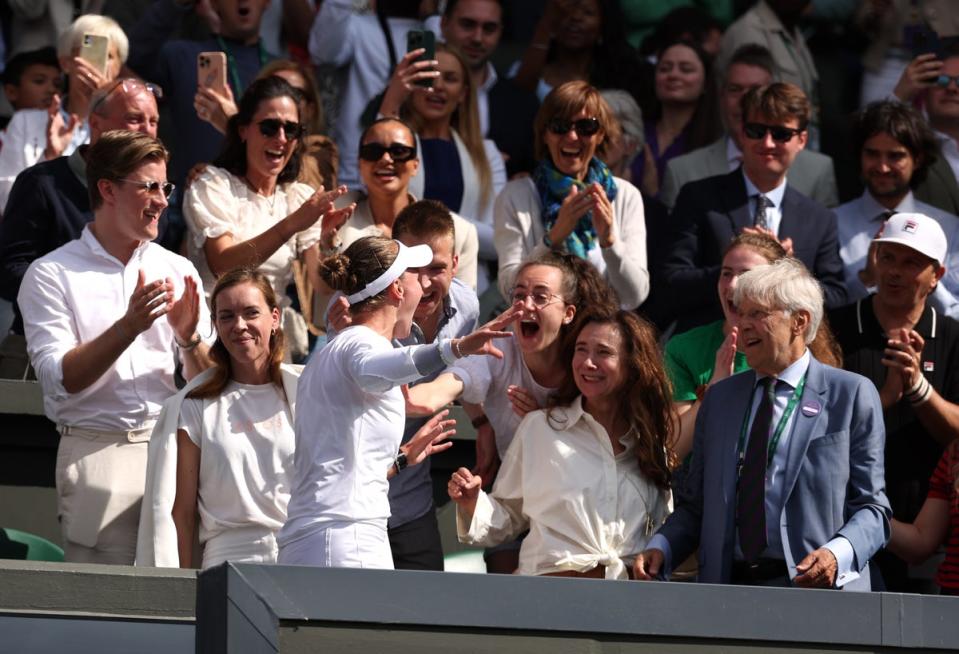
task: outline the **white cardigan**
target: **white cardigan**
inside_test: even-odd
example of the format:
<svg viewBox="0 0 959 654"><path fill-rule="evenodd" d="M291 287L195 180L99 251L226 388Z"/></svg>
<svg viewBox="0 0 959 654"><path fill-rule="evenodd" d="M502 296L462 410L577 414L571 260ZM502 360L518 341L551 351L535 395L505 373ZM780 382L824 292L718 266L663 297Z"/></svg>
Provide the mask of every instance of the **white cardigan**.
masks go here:
<svg viewBox="0 0 959 654"><path fill-rule="evenodd" d="M483 207L479 176L464 143L456 131L452 130L453 140L457 148L463 181L463 196L458 214L476 226L479 239L479 259L483 261L496 261L497 253L494 243L494 200L506 184L506 170L504 161L494 142L488 139L483 140L485 152L491 171L491 195ZM416 134L416 145L421 163L409 184L409 192L416 197L422 198L425 185L425 177L430 171L425 171L422 162L422 147L419 136ZM477 291L480 296L490 284L484 266L479 266Z"/></svg>
<svg viewBox="0 0 959 654"><path fill-rule="evenodd" d="M610 247L601 249L602 258L606 266L605 277L617 294L623 308L632 309L640 305L649 295L649 275L647 267L645 218L642 197L638 189L626 180L614 178L618 191L615 199L612 203L614 244ZM522 262L548 252L548 248L543 242L545 231L541 215L542 207L540 195L532 179L528 177L510 181L497 198L495 205L495 244L499 259L498 285L503 297L507 296L515 280L516 274Z"/></svg>
<svg viewBox="0 0 959 654"><path fill-rule="evenodd" d="M146 479L138 532L135 565L155 567L179 567L179 560L176 528L172 518L172 509L176 494L177 448L177 429L182 402L190 392L211 377L212 369L208 369L197 376L175 395L166 401L155 426L149 443ZM283 386L292 416L295 416L295 407L297 384L303 365L281 364Z"/></svg>

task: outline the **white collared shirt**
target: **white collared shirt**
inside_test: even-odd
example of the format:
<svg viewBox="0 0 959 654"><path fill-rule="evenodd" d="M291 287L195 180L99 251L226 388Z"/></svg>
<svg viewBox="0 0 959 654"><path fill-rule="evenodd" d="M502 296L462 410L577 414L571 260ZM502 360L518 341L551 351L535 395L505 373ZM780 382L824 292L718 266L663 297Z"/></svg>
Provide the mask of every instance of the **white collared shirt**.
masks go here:
<svg viewBox="0 0 959 654"><path fill-rule="evenodd" d="M76 393L68 393L63 386L62 362L65 355L79 345L92 340L114 327L114 323L126 313L129 300L136 286L140 269L145 270L147 283L168 277L173 281L175 298L184 292L184 278L191 276L200 284L199 274L188 260L152 242L142 242L125 265L108 253L96 238L88 225L83 229L81 236L33 262L27 270L18 295L18 304L23 315L28 354L43 390L45 415L56 423L83 428L116 431L140 429L151 425L159 413L163 402L176 391L173 377L177 354L173 330L167 319L160 317L126 349L101 377L88 387ZM206 302L201 302L198 333L212 340L212 327Z"/></svg>
<svg viewBox="0 0 959 654"><path fill-rule="evenodd" d="M528 575L538 575L561 571L587 571L598 565L605 565L607 579L627 579L626 568L670 512L670 493L658 488L640 472L635 450L636 442L632 432L620 439L626 450L615 455L608 434L581 406L580 397L567 408L554 409L552 418L543 410L529 413L523 420L503 461L491 494L480 493L471 523L467 524L461 512L457 510L457 530L461 542L490 545L508 541L529 527L529 533L521 546L518 573Z"/></svg>
<svg viewBox="0 0 959 654"><path fill-rule="evenodd" d="M955 177L959 180L959 146L955 139L948 135L934 130L934 132L940 144L942 154L952 170Z"/></svg>
<svg viewBox="0 0 959 654"><path fill-rule="evenodd" d="M766 213L767 224L774 234L778 235L782 219L782 203L787 183L785 177L780 185L766 193L761 193L758 189L751 181L743 169L743 178L745 182L751 220L755 216L757 205L756 197L761 194L765 196L772 206L767 206Z"/></svg>
<svg viewBox="0 0 959 654"><path fill-rule="evenodd" d="M480 122L481 132L484 138L488 137L490 126L489 93L498 80L498 75L494 66L488 61L486 65L487 75L485 82L477 88L477 104Z"/></svg>

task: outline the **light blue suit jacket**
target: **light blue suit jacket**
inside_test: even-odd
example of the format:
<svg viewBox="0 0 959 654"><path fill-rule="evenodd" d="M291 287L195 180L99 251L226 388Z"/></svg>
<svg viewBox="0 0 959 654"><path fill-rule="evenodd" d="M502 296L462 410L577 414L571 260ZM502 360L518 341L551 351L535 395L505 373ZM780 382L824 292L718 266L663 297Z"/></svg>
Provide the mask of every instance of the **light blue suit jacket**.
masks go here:
<svg viewBox="0 0 959 654"><path fill-rule="evenodd" d="M891 509L884 491L884 424L880 400L874 385L865 377L824 365L813 358L810 362L805 389L788 438L782 445L788 448L785 475L784 508L778 525L790 576L796 576L795 564L839 534L848 539L855 554L853 569L862 575L842 588L853 590L871 590L867 562L889 540ZM708 583L729 583L735 547L735 526L737 451L742 422L752 399L755 373L749 370L714 385L706 395L696 421L693 456L686 482L676 489L677 508L658 532L669 541L672 562L680 563L699 546L699 580ZM812 415L806 405L818 406L818 413Z"/></svg>

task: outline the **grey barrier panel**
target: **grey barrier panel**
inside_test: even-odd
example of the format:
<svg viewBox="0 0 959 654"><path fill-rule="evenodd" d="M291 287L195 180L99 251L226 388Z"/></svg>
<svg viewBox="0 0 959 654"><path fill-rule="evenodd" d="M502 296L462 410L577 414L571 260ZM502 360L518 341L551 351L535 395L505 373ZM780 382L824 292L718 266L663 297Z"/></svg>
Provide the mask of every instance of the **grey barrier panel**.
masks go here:
<svg viewBox="0 0 959 654"><path fill-rule="evenodd" d="M130 652L149 654L189 654L194 651L195 633L196 573L188 570L6 560L0 560L0 652L15 652L19 654L47 654L51 652L68 651L72 654Z"/></svg>
<svg viewBox="0 0 959 654"><path fill-rule="evenodd" d="M264 566L228 563L198 575L197 652L296 652L311 639L309 627L352 629L523 635L554 639L589 634L589 639L625 642L653 641L684 646L675 651L709 651L720 644L733 642L770 651L839 651L946 650L959 647L959 599L946 597L650 582L608 582L604 580L398 571L327 569L293 566ZM353 648L353 652L376 651L373 637L369 649Z"/></svg>

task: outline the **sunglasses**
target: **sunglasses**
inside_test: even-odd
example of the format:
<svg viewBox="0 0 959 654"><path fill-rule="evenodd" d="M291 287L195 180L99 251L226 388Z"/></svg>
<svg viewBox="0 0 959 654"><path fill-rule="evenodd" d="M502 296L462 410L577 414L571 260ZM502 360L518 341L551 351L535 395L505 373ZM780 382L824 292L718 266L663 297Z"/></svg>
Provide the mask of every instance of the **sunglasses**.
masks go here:
<svg viewBox="0 0 959 654"><path fill-rule="evenodd" d="M935 79L934 84L942 88L947 88L952 81L959 87L959 76L952 77L942 74L944 75L940 75Z"/></svg>
<svg viewBox="0 0 959 654"><path fill-rule="evenodd" d="M174 184L170 182L162 182L154 180L145 181L143 180L120 179L116 181L132 184L140 187L146 189L149 194L154 194L161 190L164 196L167 200L172 194L175 188Z"/></svg>
<svg viewBox="0 0 959 654"><path fill-rule="evenodd" d="M555 118L548 122L547 129L554 134L559 135L564 135L575 129L578 135L583 136L591 136L597 133L600 129L600 125L597 118L592 117L580 119L574 121Z"/></svg>
<svg viewBox="0 0 959 654"><path fill-rule="evenodd" d="M268 138L276 136L282 127L285 134L286 138L291 140L299 138L302 135L304 127L299 123L294 121L283 121L279 119L271 118L260 120L257 125L261 134Z"/></svg>
<svg viewBox="0 0 959 654"><path fill-rule="evenodd" d="M117 88L121 86L125 94L131 95L136 91L145 89L150 92L158 103L164 96L162 88L158 85L140 80L136 78L118 78L111 84L101 90L96 92L94 96L95 98L90 106L90 113L98 113L98 109L102 107Z"/></svg>
<svg viewBox="0 0 959 654"><path fill-rule="evenodd" d="M746 137L755 140L765 139L767 133L771 135L773 140L780 143L785 143L791 140L795 136L803 132L805 128L793 128L749 122L744 124L743 130Z"/></svg>
<svg viewBox="0 0 959 654"><path fill-rule="evenodd" d="M394 162L403 163L412 160L416 155L416 147L398 143L392 143L388 146L375 142L361 145L359 152L359 156L362 160L375 163L379 161L385 153L389 153L391 158Z"/></svg>

